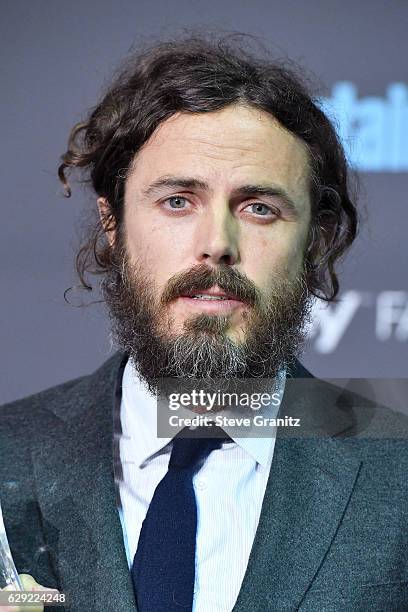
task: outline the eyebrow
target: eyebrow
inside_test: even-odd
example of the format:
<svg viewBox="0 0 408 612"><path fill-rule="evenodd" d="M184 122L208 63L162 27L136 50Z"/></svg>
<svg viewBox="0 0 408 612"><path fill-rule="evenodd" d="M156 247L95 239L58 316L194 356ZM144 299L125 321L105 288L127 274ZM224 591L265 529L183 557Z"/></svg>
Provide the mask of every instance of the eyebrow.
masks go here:
<svg viewBox="0 0 408 612"><path fill-rule="evenodd" d="M255 196L278 197L282 200L287 209L294 214L299 214L299 209L295 202L283 188L277 185L247 184L234 189L233 193L233 197L242 196ZM194 178L178 176L164 176L155 180L146 188L142 192L142 196L147 197L151 196L165 188L186 189L192 189L210 192L210 186L204 181Z"/></svg>

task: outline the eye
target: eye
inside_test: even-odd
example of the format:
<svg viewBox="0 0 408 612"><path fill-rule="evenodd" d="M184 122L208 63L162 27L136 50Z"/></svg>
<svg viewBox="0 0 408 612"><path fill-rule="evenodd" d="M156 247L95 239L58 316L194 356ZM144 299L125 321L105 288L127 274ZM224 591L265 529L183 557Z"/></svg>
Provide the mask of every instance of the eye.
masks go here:
<svg viewBox="0 0 408 612"><path fill-rule="evenodd" d="M275 216L279 216L279 211L270 207L270 206L260 202L255 202L257 203L252 203L247 206L244 210L245 210L249 207L253 207L251 212L253 212L258 216L268 217Z"/></svg>
<svg viewBox="0 0 408 612"><path fill-rule="evenodd" d="M163 201L163 204L168 203L170 205L166 208L169 208L173 210L183 210L186 208L186 204L188 200L184 197L182 196L177 195L170 197Z"/></svg>

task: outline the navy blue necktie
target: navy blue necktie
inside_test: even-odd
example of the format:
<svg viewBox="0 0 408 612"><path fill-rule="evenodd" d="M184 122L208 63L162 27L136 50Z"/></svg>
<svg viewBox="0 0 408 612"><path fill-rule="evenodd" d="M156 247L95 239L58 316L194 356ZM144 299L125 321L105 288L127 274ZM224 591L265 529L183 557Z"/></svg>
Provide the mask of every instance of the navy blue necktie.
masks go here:
<svg viewBox="0 0 408 612"><path fill-rule="evenodd" d="M193 476L201 467L212 450L219 447L227 438L225 432L217 427L204 427L191 431L183 430L174 440L167 473L157 486L141 529L138 545L131 571L137 604L139 612L179 612L192 610L195 572L195 558L197 519L197 509L193 485ZM204 429L208 434L210 429L211 437L202 437Z"/></svg>

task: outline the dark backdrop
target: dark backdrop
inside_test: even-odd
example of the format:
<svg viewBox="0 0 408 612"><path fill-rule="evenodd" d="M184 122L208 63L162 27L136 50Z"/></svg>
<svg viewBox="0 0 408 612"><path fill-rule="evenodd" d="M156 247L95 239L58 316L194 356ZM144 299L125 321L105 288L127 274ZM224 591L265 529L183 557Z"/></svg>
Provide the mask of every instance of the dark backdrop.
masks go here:
<svg viewBox="0 0 408 612"><path fill-rule="evenodd" d="M82 212L89 203L89 197L76 187L70 200L63 199L55 173L59 156L65 149L69 129L96 100L117 63L137 43L193 26L237 30L258 35L279 56L289 56L309 68L326 87L324 106L336 119L351 159L360 177L360 204L366 207L368 217L365 228L341 270L342 299L336 306L317 312L305 363L315 374L330 377L406 377L407 367L408 305L406 233L408 226L407 183L408 157L408 94L407 51L408 3L404 0L284 0L220 0L216 2L197 0L125 0L119 1L3 0L0 39L2 63L1 96L2 137L1 164L3 172L1 202L1 299L2 401L10 400L93 370L111 353L109 330L101 305L78 310L65 304L62 292L75 282L72 259L78 242Z"/></svg>

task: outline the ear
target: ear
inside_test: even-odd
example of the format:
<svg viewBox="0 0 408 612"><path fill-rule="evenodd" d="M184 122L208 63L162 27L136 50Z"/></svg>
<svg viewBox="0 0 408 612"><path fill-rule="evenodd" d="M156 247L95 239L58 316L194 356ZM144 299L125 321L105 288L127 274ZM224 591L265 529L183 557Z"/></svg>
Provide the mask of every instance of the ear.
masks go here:
<svg viewBox="0 0 408 612"><path fill-rule="evenodd" d="M109 246L112 247L114 246L116 237L116 231L114 227L113 218L111 208L107 199L103 197L99 197L97 200L97 204L99 212L101 223L104 229Z"/></svg>

